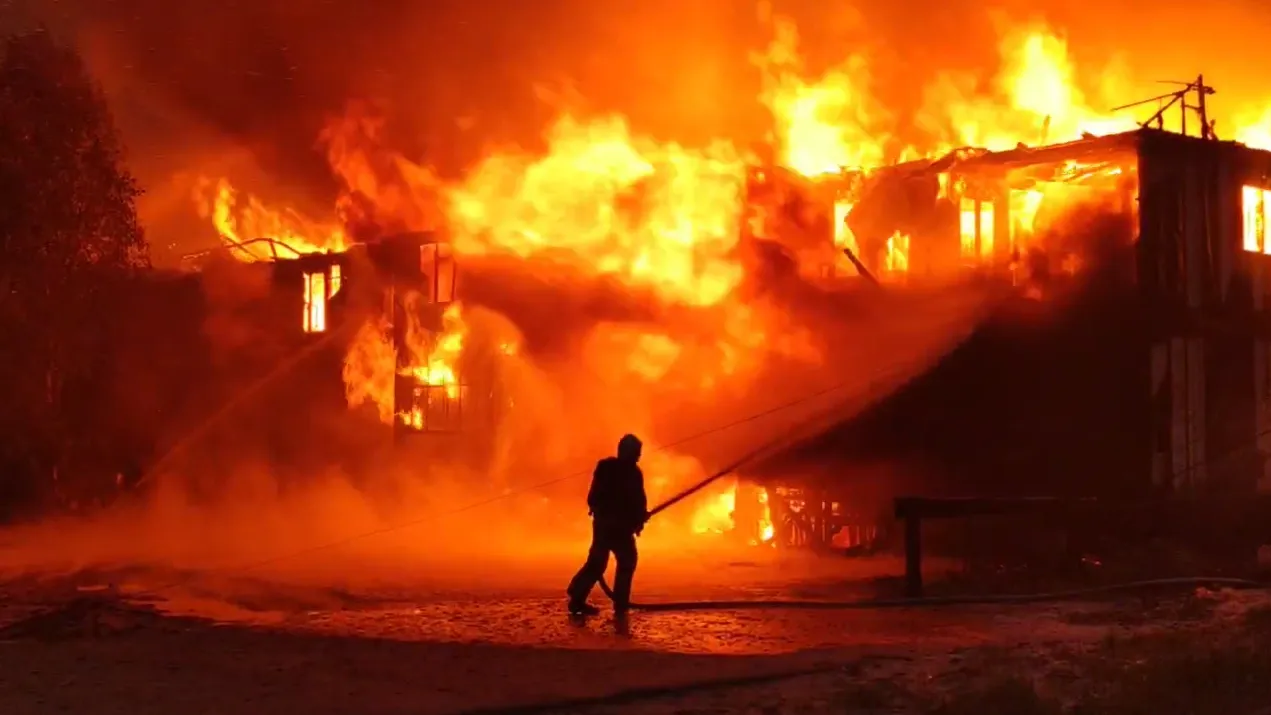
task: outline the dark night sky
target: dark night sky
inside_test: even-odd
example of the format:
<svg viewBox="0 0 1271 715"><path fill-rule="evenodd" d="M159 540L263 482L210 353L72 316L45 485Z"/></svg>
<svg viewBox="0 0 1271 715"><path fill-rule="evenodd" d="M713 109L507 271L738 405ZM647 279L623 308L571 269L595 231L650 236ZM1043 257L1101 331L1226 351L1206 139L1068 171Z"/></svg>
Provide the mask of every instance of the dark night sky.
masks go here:
<svg viewBox="0 0 1271 715"><path fill-rule="evenodd" d="M390 101L395 141L406 153L453 171L471 161L488 142L532 142L555 111L540 100L540 89L570 87L594 109L622 111L642 131L693 142L723 135L744 142L761 136L767 121L756 100L758 78L747 57L766 40L751 0L413 0L10 0L0 3L0 29L14 29L42 22L80 46L106 90L130 151L132 167L150 193L142 212L157 242L190 243L183 239L154 235L184 230L177 217L192 213L171 177L181 172L227 173L268 195L328 207L331 185L313 141L326 116L339 112L349 98L369 97ZM1097 5L1056 0L1004 0L993 5L1017 19L1043 14L1070 34L1076 55L1102 61L1113 51L1124 51L1144 79L1175 79L1205 71L1218 85L1222 98L1271 95L1256 55L1271 28L1271 3L1235 0L1210 2L1202 13L1143 0L1105 0ZM878 91L899 107L923 84L916 70L933 67L990 68L995 57L993 15L981 2L775 0L778 10L798 20L813 63L863 47L879 58Z"/></svg>

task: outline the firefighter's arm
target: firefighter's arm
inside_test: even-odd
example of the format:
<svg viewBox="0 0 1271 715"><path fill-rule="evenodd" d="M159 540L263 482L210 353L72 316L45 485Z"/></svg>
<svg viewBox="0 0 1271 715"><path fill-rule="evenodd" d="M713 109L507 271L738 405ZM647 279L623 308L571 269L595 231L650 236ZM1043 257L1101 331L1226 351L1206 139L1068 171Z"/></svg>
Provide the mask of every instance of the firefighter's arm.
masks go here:
<svg viewBox="0 0 1271 715"><path fill-rule="evenodd" d="M588 512L589 516L594 515L596 508L599 489L600 465L598 464L593 474L587 497Z"/></svg>
<svg viewBox="0 0 1271 715"><path fill-rule="evenodd" d="M642 516L641 524L647 522L649 518L647 494L645 488L643 475L642 471L637 469L637 477L638 481L637 486L639 512Z"/></svg>

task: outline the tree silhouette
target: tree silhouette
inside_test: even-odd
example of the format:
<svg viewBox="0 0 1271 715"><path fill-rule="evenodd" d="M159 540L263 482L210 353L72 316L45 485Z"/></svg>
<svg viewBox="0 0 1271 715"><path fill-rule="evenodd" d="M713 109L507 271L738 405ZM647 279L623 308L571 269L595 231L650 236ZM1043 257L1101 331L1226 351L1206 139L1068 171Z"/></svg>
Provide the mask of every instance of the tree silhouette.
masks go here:
<svg viewBox="0 0 1271 715"><path fill-rule="evenodd" d="M68 410L76 401L67 397L68 385L90 385L108 340L100 312L109 308L118 274L149 266L148 250L134 207L141 190L122 164L123 150L103 94L76 51L60 45L44 30L10 37L3 42L0 60L0 332L0 384L8 404L0 407L0 468L7 467L9 480L20 474L31 480L53 475L62 455L86 437Z"/></svg>

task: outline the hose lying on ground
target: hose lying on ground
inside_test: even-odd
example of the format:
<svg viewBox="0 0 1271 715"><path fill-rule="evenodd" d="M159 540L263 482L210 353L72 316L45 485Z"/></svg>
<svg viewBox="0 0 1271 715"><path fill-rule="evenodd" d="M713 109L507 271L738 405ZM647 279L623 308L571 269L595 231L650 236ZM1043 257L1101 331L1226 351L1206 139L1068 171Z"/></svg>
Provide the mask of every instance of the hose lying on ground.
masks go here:
<svg viewBox="0 0 1271 715"><path fill-rule="evenodd" d="M630 603L630 609L655 612L664 611L741 610L770 609L837 610L861 610L894 608L974 605L1016 605L1063 601L1166 587L1201 587L1210 586L1234 589L1258 589L1269 588L1267 584L1245 579L1216 577L1182 577L1138 581L1072 590L1014 595L964 596L887 599L866 599L846 601L784 600L726 600L652 603ZM602 579L600 583L602 589L612 601L613 597L611 589Z"/></svg>

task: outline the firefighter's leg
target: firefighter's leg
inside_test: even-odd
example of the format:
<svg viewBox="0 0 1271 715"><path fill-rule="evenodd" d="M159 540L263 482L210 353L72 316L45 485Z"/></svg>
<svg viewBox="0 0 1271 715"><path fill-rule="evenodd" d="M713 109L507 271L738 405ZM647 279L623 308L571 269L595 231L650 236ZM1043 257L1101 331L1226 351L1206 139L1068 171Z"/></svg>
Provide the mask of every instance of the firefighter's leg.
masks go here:
<svg viewBox="0 0 1271 715"><path fill-rule="evenodd" d="M608 565L610 547L603 532L597 525L593 524L593 536L587 559L569 584L567 591L572 603L580 604L585 602L595 585L603 575Z"/></svg>
<svg viewBox="0 0 1271 715"><path fill-rule="evenodd" d="M616 571L613 591L614 597L615 609L619 611L626 611L629 606L633 579L637 564L638 556L635 535L627 533L613 538L613 550L616 561Z"/></svg>

